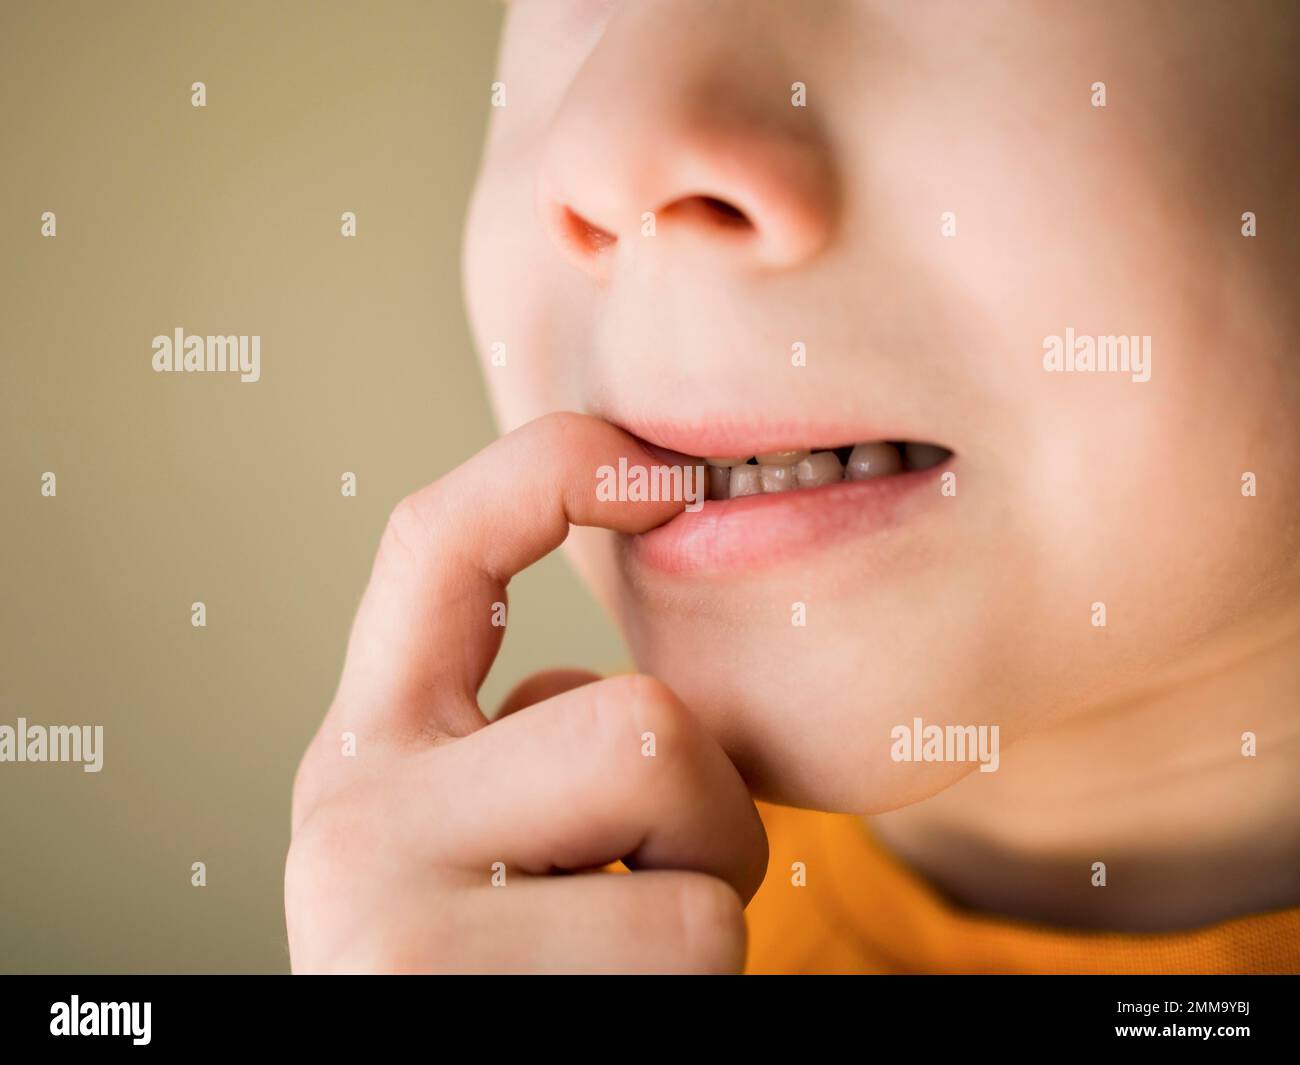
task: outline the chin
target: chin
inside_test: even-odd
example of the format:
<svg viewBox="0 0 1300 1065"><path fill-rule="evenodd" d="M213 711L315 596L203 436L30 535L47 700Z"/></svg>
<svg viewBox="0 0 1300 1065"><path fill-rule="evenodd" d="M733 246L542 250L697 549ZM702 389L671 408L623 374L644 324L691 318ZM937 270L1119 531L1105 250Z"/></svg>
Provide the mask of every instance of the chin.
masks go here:
<svg viewBox="0 0 1300 1065"><path fill-rule="evenodd" d="M891 756L891 729L912 720L916 698L908 693L873 691L861 678L888 673L888 663L870 666L843 653L803 661L785 653L729 654L716 638L698 642L703 649L692 654L679 649L677 640L663 632L647 633L644 628L627 633L638 668L663 680L704 723L734 762L755 798L784 805L842 813L879 814L928 798L970 772L970 765L896 762Z"/></svg>

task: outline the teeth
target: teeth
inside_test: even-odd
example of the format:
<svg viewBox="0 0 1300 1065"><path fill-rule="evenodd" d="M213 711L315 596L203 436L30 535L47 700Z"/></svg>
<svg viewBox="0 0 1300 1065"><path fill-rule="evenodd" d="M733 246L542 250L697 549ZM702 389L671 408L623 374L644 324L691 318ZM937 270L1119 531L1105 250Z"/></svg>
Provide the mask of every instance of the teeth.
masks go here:
<svg viewBox="0 0 1300 1065"><path fill-rule="evenodd" d="M729 498L735 498L762 493L762 488L760 477L760 467L751 465L738 465L731 468L728 488L729 492Z"/></svg>
<svg viewBox="0 0 1300 1065"><path fill-rule="evenodd" d="M886 443L873 442L859 444L854 447L849 457L846 467L846 479L853 481L866 480L899 472L902 467L901 457L895 447Z"/></svg>
<svg viewBox="0 0 1300 1065"><path fill-rule="evenodd" d="M793 450L762 454L756 456L758 465L773 466L788 466L796 464L811 453L807 450Z"/></svg>
<svg viewBox="0 0 1300 1065"><path fill-rule="evenodd" d="M917 443L893 444L875 440L854 445L843 466L839 457L847 448L820 451L792 450L762 454L755 457L720 457L703 459L707 466L707 499L722 500L758 494L781 493L804 488L814 488L846 481L863 481L907 471L930 469L951 456L952 452L936 445Z"/></svg>
<svg viewBox="0 0 1300 1065"><path fill-rule="evenodd" d="M761 488L764 493L774 493L794 490L797 486L795 465L779 465L762 463L758 466Z"/></svg>
<svg viewBox="0 0 1300 1065"><path fill-rule="evenodd" d="M843 481L843 468L837 456L831 451L814 452L796 465L796 476L799 487L804 488L817 487L827 484Z"/></svg>
<svg viewBox="0 0 1300 1065"><path fill-rule="evenodd" d="M730 469L725 467L711 466L707 467L707 498L711 500L720 500L729 498L729 491Z"/></svg>
<svg viewBox="0 0 1300 1065"><path fill-rule="evenodd" d="M932 467L943 461L950 453L947 449L933 445L909 443L904 446L904 462L909 470L924 470Z"/></svg>

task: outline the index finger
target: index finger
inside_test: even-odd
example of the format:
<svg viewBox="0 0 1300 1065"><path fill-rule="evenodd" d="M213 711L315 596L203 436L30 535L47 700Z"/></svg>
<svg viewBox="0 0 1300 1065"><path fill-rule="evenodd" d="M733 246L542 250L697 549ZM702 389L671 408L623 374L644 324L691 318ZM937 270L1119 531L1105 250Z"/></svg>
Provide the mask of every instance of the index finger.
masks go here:
<svg viewBox="0 0 1300 1065"><path fill-rule="evenodd" d="M504 630L501 616L508 579L562 544L572 524L602 527L626 533L647 531L685 509L683 499L644 501L597 497L603 468L666 466L632 436L595 417L562 412L540 418L503 437L436 482L403 499L390 516L350 637L339 693L354 724L420 735L464 735L487 722L477 705L477 691L498 650ZM687 466L678 482L690 501L700 497L699 471Z"/></svg>

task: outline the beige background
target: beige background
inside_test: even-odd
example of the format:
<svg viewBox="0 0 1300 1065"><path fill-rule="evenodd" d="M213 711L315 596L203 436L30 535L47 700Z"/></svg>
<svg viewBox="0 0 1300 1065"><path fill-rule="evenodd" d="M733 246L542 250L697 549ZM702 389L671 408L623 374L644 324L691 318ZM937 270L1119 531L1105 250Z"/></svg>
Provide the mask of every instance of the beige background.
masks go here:
<svg viewBox="0 0 1300 1065"><path fill-rule="evenodd" d="M287 967L281 889L292 773L333 692L348 628L388 509L402 494L440 475L486 443L493 432L464 321L458 267L460 230L486 120L500 6L487 0L407 2L0 3L0 381L3 596L0 602L0 723L103 724L106 764L98 776L71 765L0 764L0 971L284 971ZM528 670L563 663L608 667L621 659L618 641L560 560L553 556L512 585L512 628L483 698L491 705ZM151 339L180 325L190 333L262 335L262 381L241 385L234 377L153 373ZM358 212L358 237L341 238L339 215ZM207 603L208 628L190 626L190 603ZM359 497L340 496L342 472L357 472ZM208 887L189 886L193 861L207 862ZM57 212L58 237L41 238L40 215ZM190 84L207 83L207 108L191 107ZM57 473L58 497L40 496L43 472Z"/></svg>

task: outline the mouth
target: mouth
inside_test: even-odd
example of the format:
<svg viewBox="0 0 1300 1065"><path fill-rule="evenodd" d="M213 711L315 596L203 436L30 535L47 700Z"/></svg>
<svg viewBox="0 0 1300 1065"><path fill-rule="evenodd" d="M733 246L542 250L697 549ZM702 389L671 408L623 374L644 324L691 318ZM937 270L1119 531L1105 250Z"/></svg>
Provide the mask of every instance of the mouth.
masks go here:
<svg viewBox="0 0 1300 1065"><path fill-rule="evenodd" d="M919 512L928 502L941 500L940 479L956 460L952 449L929 441L882 439L828 446L766 448L751 455L705 455L702 459L657 445L666 437L678 444L690 444L685 434L655 433L656 440L641 436L651 451L680 465L704 465L707 479L706 501L650 531L623 539L633 561L649 569L671 574L757 570L785 563L845 540L879 535Z"/></svg>
<svg viewBox="0 0 1300 1065"><path fill-rule="evenodd" d="M938 445L911 442L873 441L831 449L778 451L749 457L711 457L704 460L707 470L707 500L715 501L820 488L832 484L864 481L934 468L950 458L953 452Z"/></svg>

